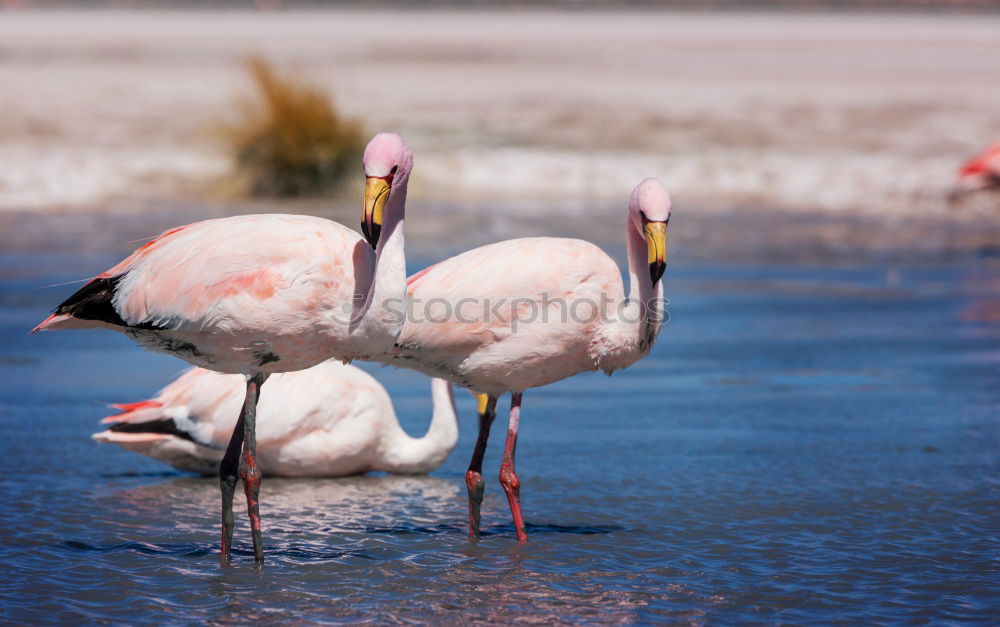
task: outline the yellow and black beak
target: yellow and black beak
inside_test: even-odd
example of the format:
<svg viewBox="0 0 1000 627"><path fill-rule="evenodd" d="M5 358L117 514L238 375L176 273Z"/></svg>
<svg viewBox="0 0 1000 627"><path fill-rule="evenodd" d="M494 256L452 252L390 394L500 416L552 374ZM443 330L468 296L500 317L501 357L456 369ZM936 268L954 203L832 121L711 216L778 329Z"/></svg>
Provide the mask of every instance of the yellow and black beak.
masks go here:
<svg viewBox="0 0 1000 627"><path fill-rule="evenodd" d="M648 260L651 280L654 287L661 278L665 270L666 264L666 241L667 221L647 221L644 225L644 234L646 239L648 251Z"/></svg>
<svg viewBox="0 0 1000 627"><path fill-rule="evenodd" d="M384 208L390 193L391 185L391 177L377 177L371 176L366 179L363 210L362 229L365 238L372 248L376 248L378 243L382 225Z"/></svg>

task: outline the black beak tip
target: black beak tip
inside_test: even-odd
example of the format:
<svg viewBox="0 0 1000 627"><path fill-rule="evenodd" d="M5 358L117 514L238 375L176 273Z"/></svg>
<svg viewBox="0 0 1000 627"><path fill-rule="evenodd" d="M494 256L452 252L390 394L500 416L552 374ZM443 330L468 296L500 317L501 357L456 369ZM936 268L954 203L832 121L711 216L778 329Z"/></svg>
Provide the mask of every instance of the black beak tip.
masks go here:
<svg viewBox="0 0 1000 627"><path fill-rule="evenodd" d="M654 262L649 264L650 274L651 279L654 287L661 278L665 271L666 263L661 261L659 262Z"/></svg>
<svg viewBox="0 0 1000 627"><path fill-rule="evenodd" d="M366 240L373 249L377 247L381 226L376 224L369 225L367 221L362 221L361 226L363 234Z"/></svg>

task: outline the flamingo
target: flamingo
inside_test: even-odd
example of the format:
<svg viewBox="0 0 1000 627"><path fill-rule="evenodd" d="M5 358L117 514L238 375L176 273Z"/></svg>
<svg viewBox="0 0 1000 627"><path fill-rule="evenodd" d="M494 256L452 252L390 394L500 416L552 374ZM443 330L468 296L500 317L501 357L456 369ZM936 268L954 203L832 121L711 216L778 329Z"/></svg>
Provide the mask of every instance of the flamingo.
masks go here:
<svg viewBox="0 0 1000 627"><path fill-rule="evenodd" d="M431 381L433 413L429 429L423 438L412 438L399 426L389 394L374 378L357 367L330 360L308 369L272 375L257 409L258 466L263 475L291 477L337 477L381 471L403 474L424 474L440 466L455 447L458 431L450 383L438 378ZM239 375L223 374L200 368L190 368L149 400L112 406L123 411L101 421L111 426L92 437L162 461L178 469L207 475L216 473L245 395L245 382Z"/></svg>
<svg viewBox="0 0 1000 627"><path fill-rule="evenodd" d="M220 467L222 502L221 562L229 564L233 524L232 502L239 471L246 492L256 563L264 562L258 500L261 475L256 459L256 406L261 385L274 373L303 370L329 359L370 359L390 350L404 323L397 309L405 294L404 221L406 189L413 162L411 151L397 134L379 133L368 143L362 160L366 179L362 225L365 240L346 226L316 217L278 214L237 216L202 221L168 230L86 284L56 308L54 313L33 330L102 327L122 332L145 348L173 354L201 368L246 376L245 399Z"/></svg>
<svg viewBox="0 0 1000 627"><path fill-rule="evenodd" d="M990 189L1000 189L1000 140L992 144L979 154L962 165L957 174L958 179L956 188L952 193L952 198L957 198L961 194Z"/></svg>
<svg viewBox="0 0 1000 627"><path fill-rule="evenodd" d="M509 240L473 249L418 272L407 280L410 315L391 356L383 360L453 381L479 394L479 434L466 475L471 540L479 538L480 508L484 491L482 463L499 395L511 392L511 406L500 476L520 543L527 540L520 502L520 482L515 471L515 454L523 391L545 385L587 371L602 370L609 374L646 356L656 339L664 316L661 278L666 266L666 238L671 202L663 183L647 178L636 186L629 197L626 233L630 290L627 298L617 264L595 244L575 239L539 237Z"/></svg>

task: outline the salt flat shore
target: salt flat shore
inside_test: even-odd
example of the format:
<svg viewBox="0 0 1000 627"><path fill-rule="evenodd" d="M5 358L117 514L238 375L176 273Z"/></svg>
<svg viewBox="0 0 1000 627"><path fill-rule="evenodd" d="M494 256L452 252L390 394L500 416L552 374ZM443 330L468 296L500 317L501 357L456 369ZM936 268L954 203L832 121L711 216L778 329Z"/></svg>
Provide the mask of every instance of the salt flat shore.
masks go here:
<svg viewBox="0 0 1000 627"><path fill-rule="evenodd" d="M975 220L997 216L997 197L952 207L945 200L959 162L1000 136L1000 16L853 14L597 12L338 10L264 13L208 10L126 12L73 10L0 13L0 210L95 209L125 198L194 198L229 166L209 129L231 113L235 97L248 88L239 64L247 54L259 54L327 87L343 110L362 119L369 130L395 129L408 138L418 155L411 193L416 200L485 206L524 203L582 209L622 198L641 176L662 177L679 201L708 211L757 206L783 211Z"/></svg>

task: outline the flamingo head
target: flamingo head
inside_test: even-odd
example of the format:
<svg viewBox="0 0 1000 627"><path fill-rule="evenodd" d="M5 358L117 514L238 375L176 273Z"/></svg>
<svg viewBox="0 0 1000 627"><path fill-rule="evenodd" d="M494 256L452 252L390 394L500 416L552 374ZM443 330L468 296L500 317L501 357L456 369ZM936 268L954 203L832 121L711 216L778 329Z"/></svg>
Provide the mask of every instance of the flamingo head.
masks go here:
<svg viewBox="0 0 1000 627"><path fill-rule="evenodd" d="M648 261L651 281L654 286L663 275L666 265L667 228L670 216L671 200L665 187L658 179L646 178L634 188L629 198L628 206L632 225L646 240L648 255Z"/></svg>
<svg viewBox="0 0 1000 627"><path fill-rule="evenodd" d="M406 184L413 165L413 154L401 137L397 134L384 132L376 135L368 144L364 153L363 164L366 181L363 208L362 231L369 244L376 249L380 237L386 206L403 208L401 203L389 203L396 197L405 194Z"/></svg>

